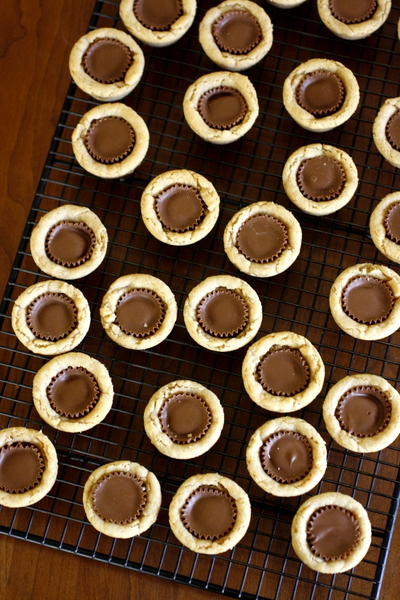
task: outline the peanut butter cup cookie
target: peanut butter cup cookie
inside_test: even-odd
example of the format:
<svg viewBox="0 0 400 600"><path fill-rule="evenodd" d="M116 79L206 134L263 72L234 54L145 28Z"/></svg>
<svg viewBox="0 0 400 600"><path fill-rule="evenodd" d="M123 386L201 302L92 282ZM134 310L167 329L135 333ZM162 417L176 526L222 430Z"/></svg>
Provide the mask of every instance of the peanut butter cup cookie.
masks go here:
<svg viewBox="0 0 400 600"><path fill-rule="evenodd" d="M171 45L183 36L191 26L194 20L197 8L196 0L152 0L121 0L119 10L120 16L125 26L134 37L151 46L157 46L161 47Z"/></svg>
<svg viewBox="0 0 400 600"><path fill-rule="evenodd" d="M234 71L242 71L249 68L259 62L270 50L273 40L273 27L269 17L262 7L249 0L226 0L220 4L208 10L202 20L199 27L199 40L202 47L209 58L221 68Z"/></svg>
<svg viewBox="0 0 400 600"><path fill-rule="evenodd" d="M238 484L226 477L217 474L207 473L192 476L181 485L172 500L169 509L169 520L172 531L181 543L192 551L203 554L219 554L231 549L243 538L249 526L251 515L251 508L248 496Z"/></svg>
<svg viewBox="0 0 400 600"><path fill-rule="evenodd" d="M366 373L344 377L329 390L323 405L323 416L328 431L334 440L343 447L356 452L373 452L381 450L391 444L400 433L400 395L386 380L379 376Z"/></svg>
<svg viewBox="0 0 400 600"><path fill-rule="evenodd" d="M267 0L268 3L275 6L279 8L288 9L293 8L302 4L307 0Z"/></svg>
<svg viewBox="0 0 400 600"><path fill-rule="evenodd" d="M114 28L104 27L89 32L82 36L73 46L70 54L69 65L71 76L79 88L97 100L102 101L117 101L128 95L136 86L140 80L144 67L144 56L142 50L131 36L120 30Z"/></svg>
<svg viewBox="0 0 400 600"><path fill-rule="evenodd" d="M107 230L95 213L88 208L68 204L59 207L43 215L32 232L30 240L30 246L33 259L38 267L47 274L59 279L70 280L86 276L97 268L101 263L106 253L108 241Z"/></svg>
<svg viewBox="0 0 400 600"><path fill-rule="evenodd" d="M242 272L258 277L270 277L278 274L289 268L299 255L302 239L302 231L300 225L291 212L274 202L260 201L249 205L237 212L227 224L224 233L224 249L231 262Z"/></svg>
<svg viewBox="0 0 400 600"><path fill-rule="evenodd" d="M184 169L179 169L165 172L157 176L146 186L141 199L141 212L144 223L152 235L164 243L177 246L195 243L207 235L216 223L219 214L220 204L220 198L212 183L200 174Z"/></svg>
<svg viewBox="0 0 400 600"><path fill-rule="evenodd" d="M293 549L301 560L310 568L321 573L338 573L346 571L356 566L365 556L371 544L371 526L367 512L361 504L351 497L337 492L327 492L310 498L301 505L293 519L291 531Z"/></svg>
<svg viewBox="0 0 400 600"><path fill-rule="evenodd" d="M391 10L391 0L353 0L350 2L346 0L318 0L318 9L319 15L325 26L338 36L345 39L352 40L364 39L381 27L386 20Z"/></svg>
<svg viewBox="0 0 400 600"><path fill-rule="evenodd" d="M224 412L218 397L212 392L197 382L186 380L176 380L162 387L153 394L145 408L144 415L144 425L146 433L156 448L165 455L178 459L187 459L199 456L210 449L220 437L224 422Z"/></svg>
<svg viewBox="0 0 400 600"><path fill-rule="evenodd" d="M141 465L130 461L124 460L109 463L98 468L92 472L85 484L83 494L83 504L86 515L89 521L95 529L111 537L120 538L131 538L144 532L156 521L161 505L161 488L156 476Z"/></svg>
<svg viewBox="0 0 400 600"><path fill-rule="evenodd" d="M148 129L143 119L134 110L122 103L116 102L103 104L95 107L85 113L72 133L72 148L77 161L85 170L92 174L106 179L122 177L131 174L143 160L147 152L149 143L149 134Z"/></svg>
<svg viewBox="0 0 400 600"><path fill-rule="evenodd" d="M46 435L39 431L23 427L12 427L0 430L0 505L11 507L18 507L29 506L37 502L49 493L56 480L58 468L58 461L56 451L52 443Z"/></svg>
<svg viewBox="0 0 400 600"><path fill-rule="evenodd" d="M285 416L267 422L254 432L248 444L246 455L247 468L253 480L265 491L279 497L296 496L310 491L322 478L325 472L327 464L327 456L325 442L315 428L302 419Z"/></svg>
<svg viewBox="0 0 400 600"><path fill-rule="evenodd" d="M375 245L381 253L394 262L400 263L400 192L393 192L382 199L372 212L370 220L370 231L372 239Z"/></svg>
<svg viewBox="0 0 400 600"><path fill-rule="evenodd" d="M56 429L69 432L78 432L85 431L100 423L106 416L112 407L113 395L113 385L107 369L104 365L94 358L82 353L72 352L51 359L34 376L32 393L35 406L39 414L44 421Z"/></svg>
<svg viewBox="0 0 400 600"><path fill-rule="evenodd" d="M359 86L357 80L352 72L340 62L323 58L313 58L295 68L287 77L283 86L283 100L285 107L294 120L305 129L313 131L322 132L328 131L342 124L350 118L358 107L360 97Z"/></svg>
<svg viewBox="0 0 400 600"><path fill-rule="evenodd" d="M19 341L30 350L36 353L46 355L55 355L70 351L76 347L85 337L90 325L90 311L88 303L80 290L68 283L56 280L49 280L37 283L25 289L15 301L12 311L12 327Z"/></svg>
<svg viewBox="0 0 400 600"><path fill-rule="evenodd" d="M258 99L254 86L244 74L226 71L205 74L189 86L185 94L183 104L184 115L188 124L195 133L205 140L217 144L226 144L235 141L247 133L254 124L259 112Z"/></svg>
<svg viewBox="0 0 400 600"><path fill-rule="evenodd" d="M299 208L308 214L325 215L335 212L347 204L353 197L358 185L358 174L356 165L350 156L342 150L326 144L311 144L300 148L293 153L286 162L282 174L282 182L289 199Z"/></svg>
<svg viewBox="0 0 400 600"><path fill-rule="evenodd" d="M257 333L261 325L262 317L262 306L258 296L251 286L241 279L227 275L215 275L207 278L192 289L185 302L183 315L186 327L191 337L200 345L211 350L224 352L236 350L251 341Z"/></svg>
<svg viewBox="0 0 400 600"><path fill-rule="evenodd" d="M383 104L374 120L372 131L375 144L378 150L387 161L394 167L400 167L400 97L388 98Z"/></svg>
<svg viewBox="0 0 400 600"><path fill-rule="evenodd" d="M120 277L110 286L103 299L100 309L101 322L108 336L119 345L131 349L147 349L160 343L169 335L175 324L177 316L177 306L174 294L166 284L158 278L147 274L133 274Z"/></svg>
<svg viewBox="0 0 400 600"><path fill-rule="evenodd" d="M320 355L314 346L303 336L290 332L277 332L265 336L250 346L243 361L242 368L243 383L247 393L254 402L265 409L275 412L283 413L296 411L312 402L322 389L325 373L325 367Z"/></svg>
<svg viewBox="0 0 400 600"><path fill-rule="evenodd" d="M331 313L338 326L344 331L353 337L365 340L375 340L384 338L395 332L400 326L400 276L391 269L385 266L366 263L361 263L345 269L337 278L332 285L329 300Z"/></svg>

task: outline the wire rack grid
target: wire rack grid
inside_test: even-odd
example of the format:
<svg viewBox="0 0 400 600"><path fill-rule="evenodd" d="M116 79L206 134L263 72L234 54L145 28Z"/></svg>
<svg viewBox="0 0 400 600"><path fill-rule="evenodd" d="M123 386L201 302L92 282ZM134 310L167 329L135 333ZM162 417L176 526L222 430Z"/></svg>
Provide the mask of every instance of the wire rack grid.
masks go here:
<svg viewBox="0 0 400 600"><path fill-rule="evenodd" d="M46 498L28 509L0 509L0 532L233 597L276 600L289 598L331 600L378 597L399 499L399 446L395 444L378 453L359 455L343 449L329 438L321 414L322 400L331 385L350 373L367 372L381 375L395 386L399 378L400 334L374 343L353 339L340 331L329 314L328 299L331 284L342 269L358 262L376 262L398 269L377 251L369 236L369 215L379 199L400 186L399 174L378 153L372 141L372 122L385 98L397 96L400 77L399 44L396 27L400 12L396 6L379 32L359 42L345 42L329 32L319 19L315 1L287 11L264 4L274 26L274 43L266 58L247 72L257 91L261 111L253 128L240 140L223 148L204 142L191 131L183 118L182 101L187 86L204 73L217 70L201 49L197 37L199 21L213 2L201 1L193 27L178 43L163 49L144 48L146 66L142 81L125 101L145 119L150 131L150 148L144 161L131 177L113 181L96 178L83 171L73 157L70 135L81 116L96 103L71 83L1 308L0 361L0 426L24 425L43 430L55 444L60 461L57 482ZM256 406L244 392L240 369L246 348L230 353L214 353L197 346L187 334L182 317L183 304L190 290L207 276L222 273L244 277L259 294L264 311L259 337L274 331L293 331L307 337L319 349L327 371L322 395L297 414L315 426L328 444L328 468L324 478L312 492L340 491L358 499L367 508L373 528L373 543L364 561L352 571L332 576L314 573L299 561L289 543L292 517L306 497L284 499L265 494L249 477L244 458L248 440L256 428L273 415ZM66 202L91 207L107 227L109 238L108 254L100 268L76 284L89 301L92 314L90 331L78 349L100 359L109 369L115 388L114 406L104 422L88 432L73 435L54 430L42 422L32 404L32 379L46 360L27 351L15 338L10 318L13 302L26 287L46 278L36 267L30 255L29 240L32 229L44 213ZM218 472L235 480L249 493L253 513L248 533L232 551L208 558L188 551L175 539L168 525L168 506L174 493L187 476L208 471ZM162 385L179 378L198 381L215 392L224 406L225 424L220 440L204 456L188 461L171 460L154 450L143 429L143 411L150 396ZM159 518L148 532L131 540L118 540L98 534L85 519L82 503L82 488L90 472L106 462L123 459L138 461L156 474L162 486L163 500ZM139 203L144 186L156 175L172 168L188 168L211 180L221 196L221 215L212 233L191 247L165 246L149 234L141 219ZM303 240L299 257L288 271L265 281L240 274L225 256L222 238L225 226L235 212L249 203L269 199L289 208L301 223ZM158 276L173 289L179 308L178 322L168 339L150 351L129 351L108 339L100 324L99 309L104 293L117 277L136 271ZM310 134L294 123L282 105L283 80L299 63L316 56L338 59L355 73L361 89L361 103L354 116L345 125L325 134ZM340 147L353 157L361 177L357 193L349 204L334 215L315 219L292 206L283 190L281 176L284 163L295 149L317 140ZM118 17L118 1L106 0L96 3L89 29L105 26L124 28Z"/></svg>

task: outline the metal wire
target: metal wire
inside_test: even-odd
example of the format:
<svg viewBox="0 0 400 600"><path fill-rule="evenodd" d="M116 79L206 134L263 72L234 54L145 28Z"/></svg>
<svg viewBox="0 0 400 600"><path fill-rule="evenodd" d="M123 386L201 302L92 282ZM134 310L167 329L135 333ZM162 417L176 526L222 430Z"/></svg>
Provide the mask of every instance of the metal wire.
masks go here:
<svg viewBox="0 0 400 600"><path fill-rule="evenodd" d="M357 455L337 446L327 434L320 410L328 387L349 373L370 372L383 376L394 386L398 380L400 337L397 332L384 341L366 342L353 339L339 331L328 311L328 296L332 282L342 269L357 262L377 262L398 269L376 251L368 232L369 215L379 199L400 186L399 174L378 153L372 141L372 122L385 98L398 95L399 70L397 27L400 11L394 6L388 20L378 33L358 42L347 42L334 36L320 22L314 1L286 11L269 5L265 7L274 25L274 44L265 59L247 72L259 95L260 115L250 133L230 146L213 146L196 137L183 119L182 102L186 87L200 75L217 69L203 53L197 38L199 21L213 2L203 1L190 32L172 46L160 50L144 47L146 66L142 81L125 101L144 117L150 130L150 148L145 160L130 178L115 181L101 180L84 172L73 158L70 135L79 118L96 103L71 83L2 305L0 345L0 426L23 425L42 429L56 445L60 465L57 483L48 496L33 507L16 510L1 508L0 529L2 533L235 597L273 600L378 598L399 498L399 445L368 455ZM303 228L303 243L299 258L289 270L267 281L243 276L259 294L263 307L263 321L259 336L286 329L306 336L319 349L326 367L326 381L320 397L297 414L315 426L327 442L329 458L327 474L313 493L335 490L354 496L367 508L373 527L373 545L361 565L349 572L331 576L314 573L299 562L290 545L290 523L303 498L276 498L264 493L249 477L244 460L246 445L253 431L272 415L253 404L244 391L240 373L245 349L229 354L212 353L197 346L187 334L182 317L183 302L194 285L213 273L239 274L224 254L222 238L225 225L240 207L262 199L273 200L291 209ZM91 329L79 349L100 359L110 371L116 392L113 408L103 423L88 432L73 435L55 431L43 423L32 405L31 394L33 376L46 360L29 352L17 341L10 324L11 305L24 288L44 278L30 256L29 239L33 227L44 213L66 202L92 207L107 227L110 243L106 259L96 272L75 283L88 299L92 313ZM237 547L221 556L207 557L189 552L176 541L168 526L168 505L178 486L190 475L215 470L237 481L249 494L253 511L249 531ZM215 391L225 408L225 428L214 448L198 459L180 462L157 453L144 433L143 407L157 388L177 378L195 379ZM146 533L131 540L115 540L99 534L86 521L82 504L82 488L90 472L103 463L121 459L137 460L156 474L163 488L163 506L156 524ZM190 247L167 247L150 235L141 220L139 203L142 191L153 176L173 168L188 168L210 178L221 197L221 216L212 234ZM134 272L145 272L162 278L174 291L179 307L178 321L169 338L154 349L142 352L125 350L107 338L100 323L99 308L104 293L118 276ZM344 125L326 134L312 134L300 128L287 114L282 103L283 79L301 62L315 56L334 58L352 69L360 84L361 102L356 114ZM282 188L281 175L284 163L294 150L313 141L322 141L346 150L357 164L360 182L355 198L338 213L319 219L306 215L291 205ZM118 1L107 0L96 4L89 28L123 26L118 18Z"/></svg>

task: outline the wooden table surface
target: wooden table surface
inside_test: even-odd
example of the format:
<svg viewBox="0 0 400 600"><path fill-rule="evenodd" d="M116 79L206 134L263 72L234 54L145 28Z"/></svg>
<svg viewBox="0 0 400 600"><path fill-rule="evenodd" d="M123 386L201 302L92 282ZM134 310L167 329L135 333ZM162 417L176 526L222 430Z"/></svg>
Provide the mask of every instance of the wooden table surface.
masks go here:
<svg viewBox="0 0 400 600"><path fill-rule="evenodd" d="M69 52L74 42L86 31L95 0L10 0L2 3L2 13L0 19L0 66L1 82L0 121L2 165L0 179L0 292L4 291L32 201L37 187L70 80L68 65ZM179 600L190 597L199 600L213 600L221 597L206 591L192 590L183 585L123 569L20 540L0 535L0 563L2 567L0 578L0 598L11 600L30 599L53 600L57 599L82 600L82 594L89 599L154 599L158 598ZM394 600L400 598L400 587L397 569L400 559L400 523L398 519L384 578L381 599Z"/></svg>

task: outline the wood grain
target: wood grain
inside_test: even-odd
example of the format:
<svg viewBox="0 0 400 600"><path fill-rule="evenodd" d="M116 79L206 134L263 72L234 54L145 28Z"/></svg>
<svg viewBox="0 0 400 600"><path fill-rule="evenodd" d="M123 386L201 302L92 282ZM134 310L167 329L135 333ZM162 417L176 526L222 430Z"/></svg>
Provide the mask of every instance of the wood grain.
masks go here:
<svg viewBox="0 0 400 600"><path fill-rule="evenodd" d="M75 40L86 31L95 0L14 0L2 3L0 47L1 99L0 123L2 156L0 184L0 289L3 293L41 174L69 83L68 58L70 49ZM96 600L122 598L155 600L159 598L181 600L191 597L200 600L214 600L222 597L206 591L191 590L180 584L123 569L20 540L0 536L0 558L2 573L0 580L0 597L9 600L24 598L47 600L62 599L81 600L82 596ZM397 569L400 559L400 527L398 522L395 531L380 598L388 600L400 598L400 590Z"/></svg>

